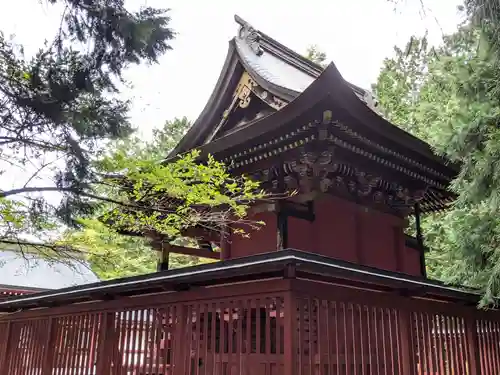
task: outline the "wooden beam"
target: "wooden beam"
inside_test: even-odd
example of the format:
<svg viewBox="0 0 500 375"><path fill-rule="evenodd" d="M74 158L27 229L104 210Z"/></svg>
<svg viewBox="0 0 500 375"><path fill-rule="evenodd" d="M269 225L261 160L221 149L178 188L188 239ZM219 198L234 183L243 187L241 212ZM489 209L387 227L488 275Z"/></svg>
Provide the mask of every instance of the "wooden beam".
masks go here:
<svg viewBox="0 0 500 375"><path fill-rule="evenodd" d="M312 222L315 220L314 207L314 202L310 201L303 203L296 203L289 201L284 200L280 202L279 212L283 214L288 217L292 217Z"/></svg>
<svg viewBox="0 0 500 375"><path fill-rule="evenodd" d="M248 209L248 216L251 216L259 213L270 212L275 212L277 211L275 202L270 203L266 202L267 203L262 203L256 204L252 206Z"/></svg>
<svg viewBox="0 0 500 375"><path fill-rule="evenodd" d="M188 228L182 232L182 236L201 239L212 242L218 242L220 238L219 236L219 232L206 229L207 228L197 227L190 227L192 228Z"/></svg>
<svg viewBox="0 0 500 375"><path fill-rule="evenodd" d="M220 260L220 253L218 252L212 252L208 250L204 249L193 248L180 246L171 246L170 249L170 253L174 253L194 256L213 259Z"/></svg>

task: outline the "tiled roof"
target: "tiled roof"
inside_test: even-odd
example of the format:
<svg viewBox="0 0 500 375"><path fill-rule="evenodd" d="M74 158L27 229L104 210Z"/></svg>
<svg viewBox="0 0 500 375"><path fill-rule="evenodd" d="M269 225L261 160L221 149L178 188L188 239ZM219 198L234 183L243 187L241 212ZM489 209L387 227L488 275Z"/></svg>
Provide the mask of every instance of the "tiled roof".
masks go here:
<svg viewBox="0 0 500 375"><path fill-rule="evenodd" d="M239 54L243 61L250 66L252 70L265 80L277 86L291 90L298 94L303 91L317 78L300 70L269 52L265 51L259 56L253 52L248 44L243 40L239 38L235 38L236 47Z"/></svg>
<svg viewBox="0 0 500 375"><path fill-rule="evenodd" d="M323 67L309 60L253 27L239 17L235 15L236 20L240 25L240 31L234 39L237 52L244 65L254 73L268 82L278 87L291 91L297 95L301 93L321 74ZM358 97L369 107L374 111L376 106L376 101L371 92L350 83L346 82Z"/></svg>
<svg viewBox="0 0 500 375"><path fill-rule="evenodd" d="M63 288L85 284L99 281L98 277L83 263L75 261L66 261L62 263L51 262L31 254L25 254L24 257L13 251L0 250L0 285L9 285L18 289L26 288L53 289Z"/></svg>

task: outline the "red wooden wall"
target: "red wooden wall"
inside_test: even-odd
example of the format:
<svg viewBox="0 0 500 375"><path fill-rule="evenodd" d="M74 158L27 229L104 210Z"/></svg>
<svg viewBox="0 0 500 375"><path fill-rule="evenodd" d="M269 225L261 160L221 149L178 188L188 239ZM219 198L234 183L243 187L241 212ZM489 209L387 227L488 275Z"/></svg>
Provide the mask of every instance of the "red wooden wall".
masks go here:
<svg viewBox="0 0 500 375"><path fill-rule="evenodd" d="M314 202L315 221L311 222L293 217L288 217L288 247L315 253L334 258L381 269L407 273L413 275L420 275L420 256L417 250L405 247L404 232L405 221L401 218L367 208L333 196L324 196ZM266 212L254 215L253 220L263 221L267 224L258 230L246 230L250 236L246 238L237 235L232 235L230 243L230 257L234 258L272 251L277 249L277 218L274 212Z"/></svg>

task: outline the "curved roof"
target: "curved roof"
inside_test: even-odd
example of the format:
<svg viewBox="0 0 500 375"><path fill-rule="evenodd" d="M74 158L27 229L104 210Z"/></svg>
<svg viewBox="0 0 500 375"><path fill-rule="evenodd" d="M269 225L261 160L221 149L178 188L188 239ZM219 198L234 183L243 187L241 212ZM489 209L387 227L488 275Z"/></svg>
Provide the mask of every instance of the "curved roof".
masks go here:
<svg viewBox="0 0 500 375"><path fill-rule="evenodd" d="M397 147L404 148L406 153L413 153L416 157L420 156L442 165L443 169L453 178L456 172L453 166L445 167L445 165L450 165L448 161L436 155L428 144L395 126L373 111L357 96L342 77L334 64L330 63L320 76L316 79L298 96L288 105L276 112L266 117L247 124L238 128L238 130L221 137L201 147L202 151L214 154L231 148L249 140L254 139L288 124L302 114L318 104L330 101L334 107L340 107L346 110L351 116L357 120L357 124L351 124L354 128L363 126L363 132L369 132L373 137L381 138L392 143Z"/></svg>
<svg viewBox="0 0 500 375"><path fill-rule="evenodd" d="M69 260L63 263L49 261L30 253L22 255L18 252L6 250L0 251L0 284L9 286L15 289L31 288L42 289L56 289L76 286L99 281L98 277L92 272L88 266L81 262Z"/></svg>
<svg viewBox="0 0 500 375"><path fill-rule="evenodd" d="M170 156L198 147L204 155L213 154L236 168L267 157L271 151L264 152L263 148L282 140L284 134L294 134L298 126L317 121L321 113L330 112L329 128L336 142L356 155L356 160L349 159L348 164L360 169L374 168L389 181L397 181L407 188L425 191L421 209L425 212L445 208L455 197L447 188L459 171L458 166L435 154L428 144L389 122L376 111L373 105L373 97L366 91L346 81L332 62L324 69L257 30L237 16L236 20L241 26L238 36L230 41L226 63L210 99L202 113ZM260 89L253 92L253 86L245 88L262 99L260 90L264 90L265 97L274 96L284 100L286 104L246 122L240 122L221 131L220 123L227 120L229 106L239 98L241 87L237 87L245 71ZM351 143L347 144L336 136L349 138Z"/></svg>
<svg viewBox="0 0 500 375"><path fill-rule="evenodd" d="M171 157L202 145L207 136L219 122L230 100L242 72L246 70L255 81L265 90L289 103L296 98L313 82L320 76L324 68L288 48L260 31L255 30L252 26L236 15L235 21L241 26L238 35L229 41L229 46L225 62L215 87L202 112L184 137L169 155ZM370 92L347 82L348 87L367 105L373 106L374 100Z"/></svg>

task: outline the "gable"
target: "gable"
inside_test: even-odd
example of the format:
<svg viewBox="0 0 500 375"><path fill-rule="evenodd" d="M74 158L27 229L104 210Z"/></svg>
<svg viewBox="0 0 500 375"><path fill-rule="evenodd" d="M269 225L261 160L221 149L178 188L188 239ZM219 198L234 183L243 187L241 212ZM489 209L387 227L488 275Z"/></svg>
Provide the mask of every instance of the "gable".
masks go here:
<svg viewBox="0 0 500 375"><path fill-rule="evenodd" d="M204 140L203 144L208 143L232 132L237 130L242 126L262 118L279 110L285 106L288 102L262 88L248 72L244 70L232 94L230 103L224 109L218 123L214 126L212 130Z"/></svg>

